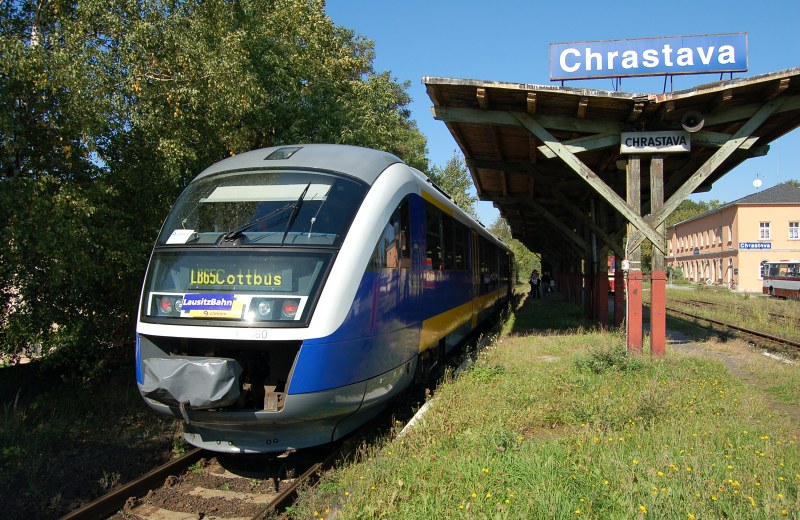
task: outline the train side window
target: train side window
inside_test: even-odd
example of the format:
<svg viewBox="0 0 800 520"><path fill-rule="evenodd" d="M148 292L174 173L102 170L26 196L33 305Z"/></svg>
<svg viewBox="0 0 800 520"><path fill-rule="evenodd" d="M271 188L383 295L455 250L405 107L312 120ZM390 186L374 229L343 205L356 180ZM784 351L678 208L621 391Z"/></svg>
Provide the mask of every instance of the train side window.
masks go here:
<svg viewBox="0 0 800 520"><path fill-rule="evenodd" d="M434 270L442 270L444 262L442 240L442 232L441 228L442 214L437 210L430 206L426 207L426 260L427 268Z"/></svg>
<svg viewBox="0 0 800 520"><path fill-rule="evenodd" d="M444 214L441 223L442 221L442 233L444 257L443 266L443 270L448 271L454 269L454 219Z"/></svg>
<svg viewBox="0 0 800 520"><path fill-rule="evenodd" d="M459 222L455 222L454 231L454 262L453 269L459 271L463 271L467 270L467 265L466 261L467 255L467 240L468 228Z"/></svg>
<svg viewBox="0 0 800 520"><path fill-rule="evenodd" d="M410 241L410 223L407 198L396 208L383 230L374 249L370 266L372 270L388 268L393 269L410 266L410 253L408 245Z"/></svg>

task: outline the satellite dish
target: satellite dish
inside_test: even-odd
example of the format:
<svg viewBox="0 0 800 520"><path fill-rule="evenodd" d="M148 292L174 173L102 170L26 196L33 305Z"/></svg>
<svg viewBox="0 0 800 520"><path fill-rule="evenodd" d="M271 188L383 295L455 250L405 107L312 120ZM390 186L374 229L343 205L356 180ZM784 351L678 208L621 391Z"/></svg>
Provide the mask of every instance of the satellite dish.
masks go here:
<svg viewBox="0 0 800 520"><path fill-rule="evenodd" d="M762 186L762 182L760 179L756 178L753 182L753 186L756 188L760 188L761 184Z"/></svg>

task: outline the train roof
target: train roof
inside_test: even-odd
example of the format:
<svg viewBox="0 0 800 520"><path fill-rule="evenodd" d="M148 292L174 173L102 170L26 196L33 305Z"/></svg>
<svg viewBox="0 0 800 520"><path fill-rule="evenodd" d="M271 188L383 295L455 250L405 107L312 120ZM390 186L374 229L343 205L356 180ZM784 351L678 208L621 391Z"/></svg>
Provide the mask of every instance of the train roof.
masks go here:
<svg viewBox="0 0 800 520"><path fill-rule="evenodd" d="M404 163L401 159L390 153L356 146L331 144L298 144L258 149L233 156L215 163L200 173L199 178L223 171L278 167L291 168L306 168L327 170L341 172L359 179L371 185L386 168L395 163Z"/></svg>

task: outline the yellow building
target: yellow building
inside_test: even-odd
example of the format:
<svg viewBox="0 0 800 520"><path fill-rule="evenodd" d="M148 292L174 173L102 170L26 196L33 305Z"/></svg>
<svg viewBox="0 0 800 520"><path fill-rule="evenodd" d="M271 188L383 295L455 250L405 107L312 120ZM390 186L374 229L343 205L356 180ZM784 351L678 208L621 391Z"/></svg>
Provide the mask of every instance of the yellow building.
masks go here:
<svg viewBox="0 0 800 520"><path fill-rule="evenodd" d="M668 250L667 265L682 270L684 277L692 282L722 285L741 292L762 292L761 264L768 261L800 258L800 188L788 183L784 183L737 200L715 209L667 228Z"/></svg>

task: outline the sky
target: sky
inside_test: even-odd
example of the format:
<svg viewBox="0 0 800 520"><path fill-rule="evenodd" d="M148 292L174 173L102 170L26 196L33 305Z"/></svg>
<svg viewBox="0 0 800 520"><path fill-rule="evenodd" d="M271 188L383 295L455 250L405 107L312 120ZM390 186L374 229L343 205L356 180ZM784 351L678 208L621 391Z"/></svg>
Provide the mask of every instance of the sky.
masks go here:
<svg viewBox="0 0 800 520"><path fill-rule="evenodd" d="M421 79L428 76L556 86L559 82L550 82L549 45L553 43L746 32L748 36L748 72L734 74L734 78L749 77L800 66L800 0L764 0L757 2L738 0L673 0L669 2L556 0L549 2L538 0L327 0L325 11L336 25L349 28L374 42L375 53L374 68L377 72L388 71L399 82L409 82L410 110L420 130L427 138L429 164L442 167L460 150L443 122L434 120L430 110L432 105ZM715 183L710 192L690 196L695 202L715 199L728 202L756 192L753 182L758 177L762 190L790 179L800 179L800 128L772 142L769 153L764 157L749 159ZM635 93L660 93L664 91L664 77L623 78L621 91ZM719 74L675 76L667 90L681 90L719 80ZM567 81L566 87L583 87L614 91L611 79ZM479 219L488 226L500 215L490 202L478 202Z"/></svg>

